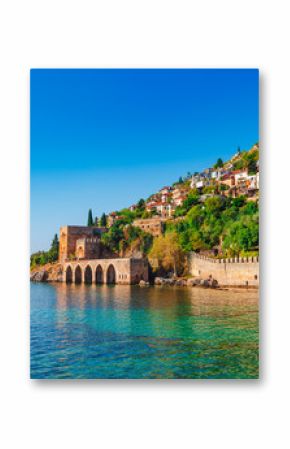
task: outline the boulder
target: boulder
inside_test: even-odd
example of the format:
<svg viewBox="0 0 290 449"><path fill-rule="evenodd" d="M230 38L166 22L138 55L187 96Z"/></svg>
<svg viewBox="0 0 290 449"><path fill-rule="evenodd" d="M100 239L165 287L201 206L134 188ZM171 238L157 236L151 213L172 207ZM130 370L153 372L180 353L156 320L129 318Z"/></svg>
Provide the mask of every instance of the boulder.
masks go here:
<svg viewBox="0 0 290 449"><path fill-rule="evenodd" d="M34 273L31 274L30 279L31 281L38 282L44 282L48 279L48 275L47 271L43 270L42 271L38 271Z"/></svg>
<svg viewBox="0 0 290 449"><path fill-rule="evenodd" d="M209 281L206 279L201 279L199 285L203 287L208 288L209 286Z"/></svg>
<svg viewBox="0 0 290 449"><path fill-rule="evenodd" d="M176 284L176 280L174 279L167 279L166 285L174 286Z"/></svg>
<svg viewBox="0 0 290 449"><path fill-rule="evenodd" d="M145 280L140 280L139 285L140 286L149 286L149 282L143 281Z"/></svg>
<svg viewBox="0 0 290 449"><path fill-rule="evenodd" d="M175 285L180 286L187 286L187 281L184 279L178 279L177 281L176 279Z"/></svg>
<svg viewBox="0 0 290 449"><path fill-rule="evenodd" d="M191 287L195 285L195 279L193 278L189 278L187 281L187 286Z"/></svg>
<svg viewBox="0 0 290 449"><path fill-rule="evenodd" d="M156 277L154 280L154 284L157 285L162 285L163 282L163 278L160 277Z"/></svg>
<svg viewBox="0 0 290 449"><path fill-rule="evenodd" d="M215 279L210 279L209 282L209 287L213 288L217 288L218 286L218 281Z"/></svg>
<svg viewBox="0 0 290 449"><path fill-rule="evenodd" d="M187 280L187 286L193 287L199 285L200 285L202 280L199 278L191 278Z"/></svg>

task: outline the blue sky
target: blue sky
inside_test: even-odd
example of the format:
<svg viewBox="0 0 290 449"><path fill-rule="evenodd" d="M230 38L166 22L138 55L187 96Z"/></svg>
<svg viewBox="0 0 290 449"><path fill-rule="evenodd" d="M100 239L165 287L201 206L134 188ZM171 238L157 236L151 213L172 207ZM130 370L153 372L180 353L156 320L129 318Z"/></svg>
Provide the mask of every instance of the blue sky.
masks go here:
<svg viewBox="0 0 290 449"><path fill-rule="evenodd" d="M251 69L216 70L212 69L132 70L32 69L31 74L31 252L48 248L54 234L59 232L59 227L66 224L86 224L88 209L92 208L94 216L123 208L175 181L186 173L200 170L212 165L219 156L226 161L239 147L248 150L258 139L258 70Z"/></svg>

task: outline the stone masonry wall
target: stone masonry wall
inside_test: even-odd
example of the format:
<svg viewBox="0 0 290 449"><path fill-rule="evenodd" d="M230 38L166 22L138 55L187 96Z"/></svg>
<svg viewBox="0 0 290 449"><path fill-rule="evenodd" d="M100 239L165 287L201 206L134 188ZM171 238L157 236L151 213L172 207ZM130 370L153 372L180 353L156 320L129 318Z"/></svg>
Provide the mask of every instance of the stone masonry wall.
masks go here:
<svg viewBox="0 0 290 449"><path fill-rule="evenodd" d="M131 265L130 269L131 279L131 283L135 284L140 282L140 280L143 280L147 282L149 281L149 276L148 263L147 259L139 258L141 259L130 259L130 263Z"/></svg>
<svg viewBox="0 0 290 449"><path fill-rule="evenodd" d="M65 226L60 228L60 236L59 257L59 261L63 262L68 259L71 255L75 256L76 248L76 243L78 239L89 237L97 237L96 234L100 234L104 232L105 228L96 227L78 226Z"/></svg>
<svg viewBox="0 0 290 449"><path fill-rule="evenodd" d="M87 237L89 238L78 239L76 242L76 257L78 258L91 259L100 258L101 256L101 246L100 239L96 237Z"/></svg>
<svg viewBox="0 0 290 449"><path fill-rule="evenodd" d="M133 225L140 228L144 231L153 235L154 236L158 236L162 234L164 225L164 219L160 218L151 218L149 219L137 219L133 221Z"/></svg>
<svg viewBox="0 0 290 449"><path fill-rule="evenodd" d="M257 257L251 258L242 258L220 259L211 259L192 252L188 257L189 273L194 276L200 276L202 279L211 276L218 281L219 285L224 286L246 286L259 287L259 262Z"/></svg>
<svg viewBox="0 0 290 449"><path fill-rule="evenodd" d="M72 269L72 282L75 282L75 273L78 266L81 270L82 282L85 282L85 271L88 266L92 271L92 283L95 283L97 279L97 268L99 267L102 272L103 283L107 283L107 274L110 266L113 266L115 273L115 280L116 284L137 284L142 279L146 281L148 280L148 263L146 259L117 258L115 259L94 259L90 260L68 261L63 264L63 270L62 281L66 282L66 274L68 269Z"/></svg>

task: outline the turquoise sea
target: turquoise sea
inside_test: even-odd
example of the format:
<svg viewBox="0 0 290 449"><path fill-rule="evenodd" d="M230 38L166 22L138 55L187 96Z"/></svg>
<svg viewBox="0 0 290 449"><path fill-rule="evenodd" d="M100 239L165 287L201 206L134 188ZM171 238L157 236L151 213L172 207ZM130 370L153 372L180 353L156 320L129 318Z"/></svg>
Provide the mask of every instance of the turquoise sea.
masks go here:
<svg viewBox="0 0 290 449"><path fill-rule="evenodd" d="M259 374L258 293L254 291L229 291L174 287L159 287L79 285L73 285L45 283L31 283L31 379L79 379L112 378L123 379L132 378L169 379L180 378L184 379L257 378Z"/></svg>

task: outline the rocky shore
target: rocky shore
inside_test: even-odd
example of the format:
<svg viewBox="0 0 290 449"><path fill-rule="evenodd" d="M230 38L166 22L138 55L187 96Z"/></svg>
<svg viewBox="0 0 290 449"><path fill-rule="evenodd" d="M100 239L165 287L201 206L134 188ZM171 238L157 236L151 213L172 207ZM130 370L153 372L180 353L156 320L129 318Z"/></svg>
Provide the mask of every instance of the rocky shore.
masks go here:
<svg viewBox="0 0 290 449"><path fill-rule="evenodd" d="M30 281L37 282L57 282L62 281L62 268L61 264L57 263L50 263L52 264L47 264L41 267L36 268L30 272Z"/></svg>
<svg viewBox="0 0 290 449"><path fill-rule="evenodd" d="M218 281L212 278L204 279L196 277L187 279L185 278L178 279L170 278L156 277L154 280L154 285L176 286L189 287L193 287L197 286L207 288L218 288ZM148 285L150 284L143 281L140 281L140 285Z"/></svg>

